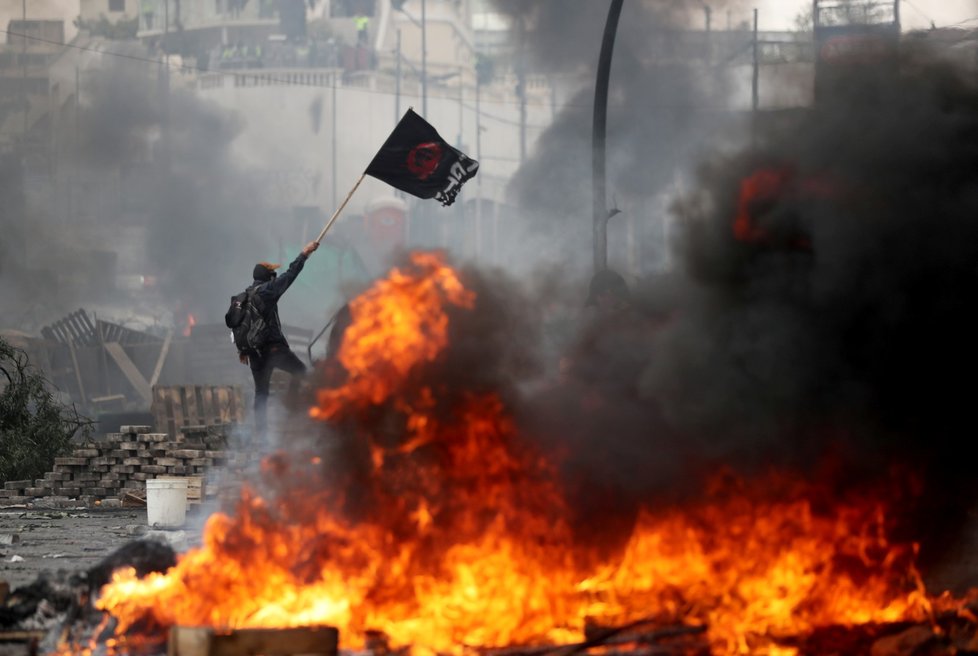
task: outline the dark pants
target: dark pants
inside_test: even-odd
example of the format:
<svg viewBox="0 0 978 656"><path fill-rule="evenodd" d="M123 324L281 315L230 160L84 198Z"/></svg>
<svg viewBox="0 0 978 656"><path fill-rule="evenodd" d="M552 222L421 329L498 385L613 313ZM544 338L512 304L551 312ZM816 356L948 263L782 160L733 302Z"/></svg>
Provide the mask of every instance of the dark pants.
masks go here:
<svg viewBox="0 0 978 656"><path fill-rule="evenodd" d="M286 345L274 345L262 350L260 355L250 357L249 361L255 384L255 392L254 407L256 434L263 436L267 428L266 407L270 389L270 380L274 369L281 369L292 375L292 379L290 383L290 394L294 394L298 389L301 377L306 373L306 366Z"/></svg>

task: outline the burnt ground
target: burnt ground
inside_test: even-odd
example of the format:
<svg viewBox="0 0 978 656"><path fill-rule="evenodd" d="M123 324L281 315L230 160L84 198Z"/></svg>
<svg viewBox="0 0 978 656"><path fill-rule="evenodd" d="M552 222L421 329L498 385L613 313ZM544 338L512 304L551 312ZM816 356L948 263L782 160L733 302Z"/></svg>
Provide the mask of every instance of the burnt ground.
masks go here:
<svg viewBox="0 0 978 656"><path fill-rule="evenodd" d="M187 524L180 530L147 530L145 509L62 509L56 510L0 508L0 581L6 581L12 589L31 583L42 573L56 574L60 570L70 573L89 569L115 550L133 540L148 538L167 541L178 552L199 544L202 526L211 507L194 506L189 510ZM945 564L926 573L927 588L933 592L950 589L960 594L970 587L978 587L978 508L970 513L969 529L963 533L957 546L950 550ZM7 545L5 536L16 535L16 542Z"/></svg>

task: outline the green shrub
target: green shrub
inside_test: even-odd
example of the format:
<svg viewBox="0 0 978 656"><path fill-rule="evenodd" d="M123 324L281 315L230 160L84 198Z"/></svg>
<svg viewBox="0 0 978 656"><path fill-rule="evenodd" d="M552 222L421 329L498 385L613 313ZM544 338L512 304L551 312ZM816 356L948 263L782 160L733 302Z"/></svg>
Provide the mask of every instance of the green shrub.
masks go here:
<svg viewBox="0 0 978 656"><path fill-rule="evenodd" d="M78 413L74 406L65 405L56 398L44 376L31 365L25 353L0 339L0 483L10 480L23 480L39 478L53 466L54 458L69 452L71 437L80 432L87 437L92 427L92 421Z"/></svg>

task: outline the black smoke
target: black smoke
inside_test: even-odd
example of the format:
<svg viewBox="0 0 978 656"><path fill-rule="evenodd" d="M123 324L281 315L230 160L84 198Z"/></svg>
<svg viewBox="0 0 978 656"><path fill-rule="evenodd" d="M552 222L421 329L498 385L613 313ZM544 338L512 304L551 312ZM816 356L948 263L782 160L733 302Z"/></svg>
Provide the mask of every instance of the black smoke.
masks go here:
<svg viewBox="0 0 978 656"><path fill-rule="evenodd" d="M90 99L82 115L80 160L89 166L110 170L133 165L141 172L132 182L134 213L146 226L147 269L157 274L167 301L215 322L233 291L248 284L250 268L257 256L264 217L262 201L230 150L242 127L239 118L193 95L176 71L169 76L125 63L113 63L99 70L91 80Z"/></svg>
<svg viewBox="0 0 978 656"><path fill-rule="evenodd" d="M660 406L668 423L682 435L684 448L709 461L752 469L788 464L803 469L829 467L842 486L886 479L897 467L908 490L920 481L923 495L906 501L913 533L926 541L925 555L936 555L949 540L947 531L959 529L977 490L971 466L974 386L969 382L978 363L978 182L972 173L978 165L978 92L971 76L919 52L904 52L896 75L862 67L839 77L818 104L787 119L761 118L757 147L732 156L714 158L702 166L698 188L675 206L684 227L682 246L687 275L672 320L660 330L642 378L642 395ZM733 238L742 181L759 170L788 171L785 190L752 210L765 235L748 244Z"/></svg>
<svg viewBox="0 0 978 656"><path fill-rule="evenodd" d="M619 200L642 214L640 220L653 217L652 200L675 181L677 171L687 170L699 150L714 138L718 129L730 120L717 111L729 87L725 68L708 63L707 44L690 35L689 28L703 7L683 2L628 2L624 6L617 33L611 69L607 125L607 172L609 205ZM506 225L519 236L506 245L512 260L536 260L558 242L562 250L556 261L566 262L566 252L587 254L590 246L592 213L591 168L594 86L601 41L608 12L608 3L582 3L571 10L559 0L517 1L497 0L495 5L513 19L513 71L528 70L544 75L569 98L551 124L538 134L531 130L527 157L512 180L508 194L520 219ZM620 219L611 225L612 239L623 230Z"/></svg>

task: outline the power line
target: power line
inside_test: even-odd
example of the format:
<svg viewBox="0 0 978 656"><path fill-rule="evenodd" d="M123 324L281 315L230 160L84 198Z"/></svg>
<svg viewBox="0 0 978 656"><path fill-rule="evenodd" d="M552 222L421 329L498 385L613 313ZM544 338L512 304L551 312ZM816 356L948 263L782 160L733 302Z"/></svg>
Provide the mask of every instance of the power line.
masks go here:
<svg viewBox="0 0 978 656"><path fill-rule="evenodd" d="M164 59L156 59L123 53L102 50L91 47L12 32L0 28L0 33L24 39L81 51L95 53L105 56L147 63L177 71L201 74L220 74L224 73L241 74L230 71L178 64L168 64ZM249 73L248 75L261 75L267 80L291 86L299 86L315 88L332 89L345 88L335 83L336 75L333 84L327 84L305 81L299 81L258 73ZM366 93L389 96L395 95L385 90L351 87L351 89ZM458 100L454 95L429 95L433 97L448 100ZM502 104L518 105L519 101L496 100L491 102ZM546 102L531 103L538 107L547 107Z"/></svg>
<svg viewBox="0 0 978 656"><path fill-rule="evenodd" d="M902 0L928 21L932 26L935 25L935 21L918 7L910 0Z"/></svg>
<svg viewBox="0 0 978 656"><path fill-rule="evenodd" d="M33 41L81 51L169 68L170 70L201 74L219 74L248 75L258 77L287 86L295 86L325 89L347 89L364 93L393 97L394 93L384 90L359 87L344 87L336 83L338 76L334 75L332 84L321 83L282 78L271 74L255 73L245 73L178 64L168 63L164 60L117 52L101 50L96 48L12 32L0 28L0 33ZM649 103L642 106L649 109L681 109L693 112L718 112L730 108L718 107L695 107L689 103L675 102L673 103ZM501 117L482 111L482 116L495 121L512 125L519 125L518 121ZM520 106L520 100L490 100L489 104ZM560 108L571 108L590 111L591 105L567 103ZM535 102L527 101L528 105L542 109L548 109L552 106L550 102ZM454 95L428 95L432 97L457 102L458 98ZM545 129L544 125L532 124L527 126L536 129ZM462 103L469 109L474 111L474 106Z"/></svg>

